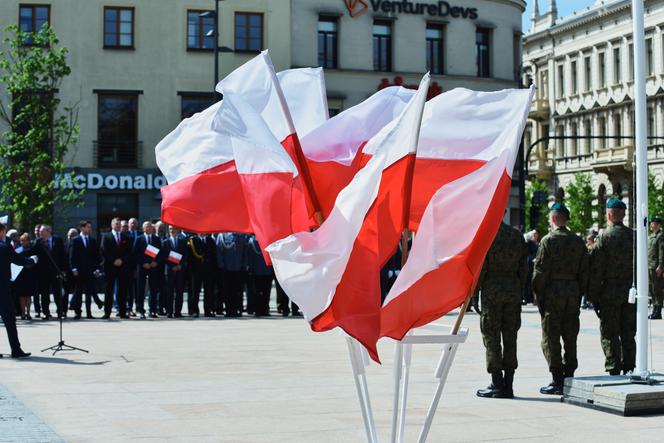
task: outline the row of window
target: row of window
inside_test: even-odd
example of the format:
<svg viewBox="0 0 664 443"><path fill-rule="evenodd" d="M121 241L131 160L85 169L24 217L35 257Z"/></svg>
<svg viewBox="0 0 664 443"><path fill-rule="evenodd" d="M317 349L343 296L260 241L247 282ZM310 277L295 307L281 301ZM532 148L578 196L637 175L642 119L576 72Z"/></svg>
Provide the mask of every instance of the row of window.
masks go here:
<svg viewBox="0 0 664 443"><path fill-rule="evenodd" d="M593 78L593 58L591 54L585 54L578 58L570 61L569 70L570 75L569 84L566 84L565 64L561 63L556 66L557 71L556 98L562 98L568 95L576 95L582 92L589 92L595 88L606 88L608 82L609 66L607 62L607 54L611 54L611 80L614 85L620 84L623 80L622 68L624 63L628 64L627 81L634 81L634 48L632 42L628 46L628 57L624 59L622 46L615 46L609 50L598 51L596 57L596 71L597 75ZM645 40L646 54L646 75L651 76L655 74L653 50L653 40L651 36ZM584 73L580 82L580 73ZM544 77L541 81L546 84Z"/></svg>
<svg viewBox="0 0 664 443"><path fill-rule="evenodd" d="M318 23L318 65L328 69L335 69L339 67L338 21L336 17L320 16ZM393 21L376 19L373 23L372 41L373 47L373 70L383 72L393 71ZM427 70L434 74L444 74L445 49L444 38L444 25L439 23L428 23L425 32L425 46ZM491 29L480 27L476 28L476 76L481 77L491 77L490 45L491 41Z"/></svg>
<svg viewBox="0 0 664 443"><path fill-rule="evenodd" d="M103 30L103 48L128 49L135 49L135 8L128 7L105 6L103 14L104 21ZM235 50L253 52L263 50L263 13L236 12L234 21L235 31ZM215 45L214 24L214 11L187 10L187 50L213 50ZM50 25L50 5L19 5L19 26L22 31L30 33L38 31L43 25ZM30 39L26 43L31 43Z"/></svg>

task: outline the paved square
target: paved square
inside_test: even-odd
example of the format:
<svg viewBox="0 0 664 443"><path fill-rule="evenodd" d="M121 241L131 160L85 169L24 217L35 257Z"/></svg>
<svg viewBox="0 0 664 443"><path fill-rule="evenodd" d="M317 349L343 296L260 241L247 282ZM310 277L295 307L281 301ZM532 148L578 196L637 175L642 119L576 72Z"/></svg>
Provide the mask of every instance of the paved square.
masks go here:
<svg viewBox="0 0 664 443"><path fill-rule="evenodd" d="M313 334L302 319L274 317L265 319L129 320L65 322L65 338L68 343L91 350L90 354L67 352L52 356L38 351L58 342L57 322L20 323L19 332L25 349L38 355L27 361L0 359L0 383L65 441L168 441L283 442L363 442L364 433L344 340L337 333ZM540 395L537 389L550 381L540 347L539 316L533 306L524 309L519 337L519 357L514 400L479 399L474 392L488 384L477 314L469 314L463 324L471 329L468 342L460 347L430 435L429 442L501 440L554 441L663 441L664 421L661 416L626 418L560 403L559 398ZM441 351L438 345L422 345L414 350L407 421L406 441L415 441L434 388L433 371ZM393 345L386 340L379 348L385 366L372 365L367 373L381 442L389 440L391 414ZM583 311L579 341L580 376L602 373L603 359L599 342L598 321L593 312ZM664 321L652 322L654 367L664 370ZM3 431L0 441L29 441L29 437L7 439ZM0 350L8 349L2 332ZM453 323L453 315L444 320Z"/></svg>

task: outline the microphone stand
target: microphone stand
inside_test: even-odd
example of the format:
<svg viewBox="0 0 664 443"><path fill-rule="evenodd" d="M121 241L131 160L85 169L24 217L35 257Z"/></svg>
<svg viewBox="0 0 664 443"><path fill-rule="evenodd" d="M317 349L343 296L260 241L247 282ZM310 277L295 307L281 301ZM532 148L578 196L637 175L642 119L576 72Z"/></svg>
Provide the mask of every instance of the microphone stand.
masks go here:
<svg viewBox="0 0 664 443"><path fill-rule="evenodd" d="M65 344L63 337L63 319L66 314L67 309L67 301L65 298L64 282L65 278L65 274L60 269L52 257L46 246L42 244L41 245L47 256L50 262L56 270L57 275L56 277L59 282L59 302L57 307L61 312L64 303L65 308L63 313L58 311L59 325L59 340L57 344L41 350L41 352L49 351L53 351L52 355L56 355L57 352L66 351L79 351L89 353L89 351L84 349Z"/></svg>

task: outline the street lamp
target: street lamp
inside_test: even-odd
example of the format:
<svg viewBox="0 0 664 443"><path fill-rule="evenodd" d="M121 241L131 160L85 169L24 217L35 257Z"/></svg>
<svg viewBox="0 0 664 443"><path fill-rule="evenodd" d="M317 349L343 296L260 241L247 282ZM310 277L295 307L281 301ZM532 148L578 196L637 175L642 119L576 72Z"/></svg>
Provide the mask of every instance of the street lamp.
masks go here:
<svg viewBox="0 0 664 443"><path fill-rule="evenodd" d="M215 11L207 11L199 14L199 17L204 18L212 17L214 20L213 28L206 35L206 37L214 37L214 59L215 57L214 66L214 84L213 86L214 102L221 100L221 95L216 90L216 86L219 81L219 52L233 52L232 48L224 47L219 47L219 2L223 0L215 0Z"/></svg>

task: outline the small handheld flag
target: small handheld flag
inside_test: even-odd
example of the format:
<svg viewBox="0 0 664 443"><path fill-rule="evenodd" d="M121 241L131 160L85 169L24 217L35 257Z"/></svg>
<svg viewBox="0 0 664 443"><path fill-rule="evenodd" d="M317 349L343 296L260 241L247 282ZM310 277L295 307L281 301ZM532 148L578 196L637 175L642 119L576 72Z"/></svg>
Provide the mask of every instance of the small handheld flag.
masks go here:
<svg viewBox="0 0 664 443"><path fill-rule="evenodd" d="M154 246L150 245L148 245L144 252L147 255L153 258L153 259L156 258L160 250Z"/></svg>
<svg viewBox="0 0 664 443"><path fill-rule="evenodd" d="M180 264L182 258L182 254L180 254L174 251L170 251L168 258L168 261L177 265Z"/></svg>

